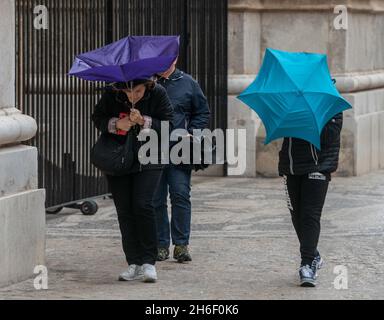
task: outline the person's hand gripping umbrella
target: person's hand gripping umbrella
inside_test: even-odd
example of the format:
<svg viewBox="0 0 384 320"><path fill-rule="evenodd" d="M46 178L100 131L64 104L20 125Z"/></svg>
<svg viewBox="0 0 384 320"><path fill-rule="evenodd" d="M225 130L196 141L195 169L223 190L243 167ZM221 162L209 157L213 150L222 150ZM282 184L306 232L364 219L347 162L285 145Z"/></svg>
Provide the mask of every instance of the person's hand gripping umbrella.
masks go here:
<svg viewBox="0 0 384 320"><path fill-rule="evenodd" d="M133 81L128 82L130 83L126 83L126 88L130 88L130 92L132 96L131 99L131 103L129 112L124 112L120 113L119 118L122 119L119 126L121 125L123 129L117 129L117 134L122 135L126 135L129 130L136 124L138 123L138 124L142 125L141 121L143 121L143 119L138 109L135 108L136 101L135 92L133 89Z"/></svg>

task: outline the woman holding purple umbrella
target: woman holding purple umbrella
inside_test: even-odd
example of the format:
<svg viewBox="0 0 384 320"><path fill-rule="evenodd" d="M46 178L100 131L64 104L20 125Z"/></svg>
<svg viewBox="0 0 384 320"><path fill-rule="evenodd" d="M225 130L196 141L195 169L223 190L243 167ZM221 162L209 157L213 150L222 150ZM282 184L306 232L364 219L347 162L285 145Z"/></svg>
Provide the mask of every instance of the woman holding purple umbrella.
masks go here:
<svg viewBox="0 0 384 320"><path fill-rule="evenodd" d="M161 147L148 164L141 164L139 152L143 142L138 139L141 131L149 128L156 131L159 144L161 146L161 121L169 121L172 129L173 110L165 89L153 81L151 77L159 72L167 70L178 55L179 47L179 36L129 36L97 49L77 55L69 74L88 81L104 81L111 84L98 102L91 117L95 125L102 133L92 150L99 150L92 153L100 162L92 161L94 165L104 172L115 203L122 239L123 248L129 268L120 274L119 279L125 281L142 279L146 282L155 282L157 278L155 263L157 255L157 240L156 219L153 203L153 198L162 174ZM118 163L110 164L118 157ZM121 149L127 154L121 155Z"/></svg>
<svg viewBox="0 0 384 320"><path fill-rule="evenodd" d="M101 132L109 134L111 139L115 139L120 143L124 145L128 132L132 131L135 135L133 148L135 159L129 174L121 176L114 176L106 175L116 208L122 239L123 248L128 264L128 269L121 273L119 277L120 281L141 280L148 282L155 282L157 278L155 263L157 256L157 237L155 212L153 204L153 198L161 177L163 167L160 160L161 153L159 148L158 163L141 164L138 159L138 152L142 143L136 137L144 128L150 128L156 131L161 142L161 132L160 127L161 121L171 121L173 116L173 110L165 90L160 85L156 85L152 80L134 80L127 83L114 83L111 89L106 91L96 106L92 118L94 124Z"/></svg>

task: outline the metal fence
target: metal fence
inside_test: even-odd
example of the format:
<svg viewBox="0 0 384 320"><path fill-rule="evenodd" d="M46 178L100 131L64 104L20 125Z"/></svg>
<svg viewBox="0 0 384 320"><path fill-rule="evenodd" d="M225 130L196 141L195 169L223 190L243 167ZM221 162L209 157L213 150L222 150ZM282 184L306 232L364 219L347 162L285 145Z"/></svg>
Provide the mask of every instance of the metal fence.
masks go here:
<svg viewBox="0 0 384 320"><path fill-rule="evenodd" d="M128 35L181 35L179 67L194 76L199 82L208 98L212 113L211 128L226 128L227 114L227 0L20 0L16 0L16 56L17 76L16 87L17 105L23 112L35 118L38 124L38 133L28 143L38 148L39 159L38 163L39 187L46 189L46 207L49 207L107 193L107 186L104 176L90 163L89 156L90 148L96 140L98 133L89 119L100 96L98 89L102 84L83 81L66 75L76 54L99 47ZM34 29L34 21L38 15L34 10L39 4L47 7L48 29Z"/></svg>

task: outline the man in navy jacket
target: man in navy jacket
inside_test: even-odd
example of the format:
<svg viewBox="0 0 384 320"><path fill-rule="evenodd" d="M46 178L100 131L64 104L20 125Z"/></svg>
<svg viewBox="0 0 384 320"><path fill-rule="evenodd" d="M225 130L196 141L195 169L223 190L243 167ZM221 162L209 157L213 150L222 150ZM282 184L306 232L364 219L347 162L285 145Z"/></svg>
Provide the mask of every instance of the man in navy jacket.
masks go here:
<svg viewBox="0 0 384 320"><path fill-rule="evenodd" d="M158 241L158 261L162 261L169 258L170 237L172 238L172 242L175 246L173 256L178 262L191 261L191 256L188 249L190 235L191 215L191 204L190 200L191 182L191 174L193 165L184 165L186 164L175 165L171 163L164 171L159 186L155 204L157 217ZM172 65L169 70L159 75L158 83L165 88L173 106L174 110L174 114L173 129L185 129L192 135L194 129L204 129L208 127L210 116L210 112L207 100L198 83L191 76L176 68L177 59ZM169 223L167 204L168 191L169 191L171 202L171 223Z"/></svg>

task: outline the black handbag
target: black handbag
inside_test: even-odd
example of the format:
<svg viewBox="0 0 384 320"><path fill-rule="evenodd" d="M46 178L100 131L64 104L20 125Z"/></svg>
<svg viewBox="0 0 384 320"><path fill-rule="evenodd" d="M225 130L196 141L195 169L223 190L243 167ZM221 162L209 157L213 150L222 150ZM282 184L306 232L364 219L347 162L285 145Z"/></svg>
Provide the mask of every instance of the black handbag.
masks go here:
<svg viewBox="0 0 384 320"><path fill-rule="evenodd" d="M124 144L121 144L111 137L110 133L102 133L91 149L90 156L90 160L92 164L106 174L113 176L119 176L128 174L131 172L134 161L134 147L133 145L135 137L132 129L127 134L126 140Z"/></svg>

